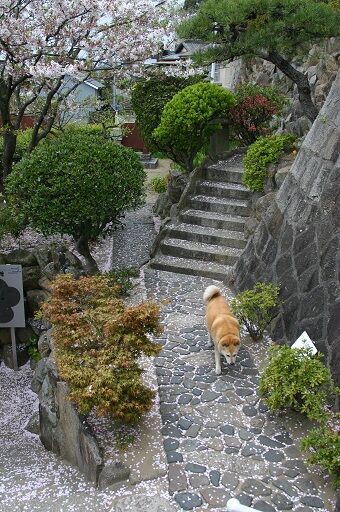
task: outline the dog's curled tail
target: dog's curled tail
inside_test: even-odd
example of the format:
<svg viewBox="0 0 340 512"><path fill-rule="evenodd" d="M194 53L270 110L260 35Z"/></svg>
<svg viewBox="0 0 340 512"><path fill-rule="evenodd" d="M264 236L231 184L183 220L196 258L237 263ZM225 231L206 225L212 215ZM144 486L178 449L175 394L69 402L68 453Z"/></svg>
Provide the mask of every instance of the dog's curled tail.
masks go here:
<svg viewBox="0 0 340 512"><path fill-rule="evenodd" d="M220 290L217 286L213 285L209 285L205 290L203 296L203 300L206 304L207 303L215 296L221 295L221 291Z"/></svg>

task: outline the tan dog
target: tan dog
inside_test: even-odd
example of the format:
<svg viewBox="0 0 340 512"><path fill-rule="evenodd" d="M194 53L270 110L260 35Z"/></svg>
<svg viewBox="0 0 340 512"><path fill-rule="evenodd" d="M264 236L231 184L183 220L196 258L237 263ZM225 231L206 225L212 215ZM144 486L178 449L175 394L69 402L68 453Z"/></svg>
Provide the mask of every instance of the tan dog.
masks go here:
<svg viewBox="0 0 340 512"><path fill-rule="evenodd" d="M239 323L232 313L226 301L222 295L220 290L216 286L212 285L207 287L204 293L203 299L206 305L206 324L208 329L210 342L214 344L215 352L216 374L221 375L221 364L220 355L224 356L228 364L234 364L236 359L240 344L240 332Z"/></svg>

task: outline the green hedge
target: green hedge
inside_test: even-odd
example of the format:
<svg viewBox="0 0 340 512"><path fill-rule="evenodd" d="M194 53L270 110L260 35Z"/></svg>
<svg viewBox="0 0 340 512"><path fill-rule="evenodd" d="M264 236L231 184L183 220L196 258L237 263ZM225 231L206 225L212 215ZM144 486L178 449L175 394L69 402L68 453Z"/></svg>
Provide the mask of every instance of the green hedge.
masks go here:
<svg viewBox="0 0 340 512"><path fill-rule="evenodd" d="M266 179L268 166L273 163L277 163L284 152L292 149L295 141L295 136L291 134L284 134L280 135L273 135L266 137L260 137L250 146L243 160L245 170L243 176L243 183L252 191L263 192Z"/></svg>

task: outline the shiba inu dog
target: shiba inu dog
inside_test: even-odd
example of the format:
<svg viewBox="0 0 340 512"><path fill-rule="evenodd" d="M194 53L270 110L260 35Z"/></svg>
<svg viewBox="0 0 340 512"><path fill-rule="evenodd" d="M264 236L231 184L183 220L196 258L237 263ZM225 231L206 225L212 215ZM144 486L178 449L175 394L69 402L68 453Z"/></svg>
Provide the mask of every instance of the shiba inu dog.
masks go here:
<svg viewBox="0 0 340 512"><path fill-rule="evenodd" d="M215 352L216 374L221 375L221 355L224 356L228 364L234 364L240 345L240 328L237 320L232 313L227 303L218 287L212 285L207 287L204 293L203 299L206 305L206 324L208 329L210 342L214 345Z"/></svg>

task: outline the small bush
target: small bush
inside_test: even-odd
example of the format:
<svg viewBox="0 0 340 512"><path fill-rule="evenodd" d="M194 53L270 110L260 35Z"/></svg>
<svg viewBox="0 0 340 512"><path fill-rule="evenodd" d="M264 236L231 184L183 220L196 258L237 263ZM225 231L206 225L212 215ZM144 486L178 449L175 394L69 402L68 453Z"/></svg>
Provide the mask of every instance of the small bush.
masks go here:
<svg viewBox="0 0 340 512"><path fill-rule="evenodd" d="M246 84L238 87L235 96L236 102L235 106L231 109L231 119L233 124L233 128L237 138L244 144L248 145L253 143L259 136L263 136L269 132L269 124L273 117L281 114L287 100L278 90L273 87L265 87L254 84Z"/></svg>
<svg viewBox="0 0 340 512"><path fill-rule="evenodd" d="M269 363L263 372L260 379L259 390L260 393L271 410L282 410L290 408L306 414L309 419L321 422L326 420L328 416L327 407L327 400L329 396L335 390L330 371L321 361L322 357L321 353L311 357L309 350L303 349L293 349L287 346L281 346L273 345L270 349Z"/></svg>
<svg viewBox="0 0 340 512"><path fill-rule="evenodd" d="M284 134L282 135L274 135L266 137L261 137L250 146L243 160L245 170L243 176L243 183L252 191L256 191L263 192L265 183L267 176L267 169L270 163L277 163L284 152L292 149L295 140L295 136L291 134Z"/></svg>
<svg viewBox="0 0 340 512"><path fill-rule="evenodd" d="M121 297L125 297L129 295L134 286L130 278L135 278L139 276L139 272L137 268L128 267L126 268L118 269L109 271L105 275L108 279L108 284L111 286L116 285L118 288L117 295Z"/></svg>
<svg viewBox="0 0 340 512"><path fill-rule="evenodd" d="M28 349L28 354L31 359L35 361L39 361L42 357L38 349L38 337L36 336L32 336L28 341L27 345Z"/></svg>
<svg viewBox="0 0 340 512"><path fill-rule="evenodd" d="M161 347L150 340L150 335L160 333L159 308L155 304L145 303L132 307L127 307L117 296L120 287L110 285L110 280L107 276L101 275L76 279L69 275L60 275L54 280L51 297L42 305L42 314L52 323L56 362L62 379L68 383L70 391L69 397L76 405L81 414L87 414L92 410L99 415L106 415L120 423L135 424L151 408L154 392L143 383L141 376L143 371L137 362L141 355L152 356L159 353Z"/></svg>
<svg viewBox="0 0 340 512"><path fill-rule="evenodd" d="M279 287L271 283L262 283L258 283L251 289L238 294L236 296L231 303L231 308L241 324L244 324L252 339L255 341L262 339L265 328L273 318L273 310L277 303L278 295L280 290Z"/></svg>
<svg viewBox="0 0 340 512"><path fill-rule="evenodd" d="M168 181L167 177L163 176L154 176L151 180L151 186L153 190L157 193L161 193L166 192L167 188Z"/></svg>
<svg viewBox="0 0 340 512"><path fill-rule="evenodd" d="M307 461L311 464L315 464L320 466L333 477L334 487L336 488L340 488L340 425L338 420L337 425L329 426L324 426L312 429L307 436L302 439L301 444L302 450L306 452L308 457Z"/></svg>
<svg viewBox="0 0 340 512"><path fill-rule="evenodd" d="M198 152L208 144L212 134L220 129L219 119L228 117L230 110L234 103L234 98L231 92L214 84L201 82L187 87L178 93L165 105L159 126L153 131L153 136L161 150L165 151L172 160L179 164L189 172L193 170L194 159Z"/></svg>

